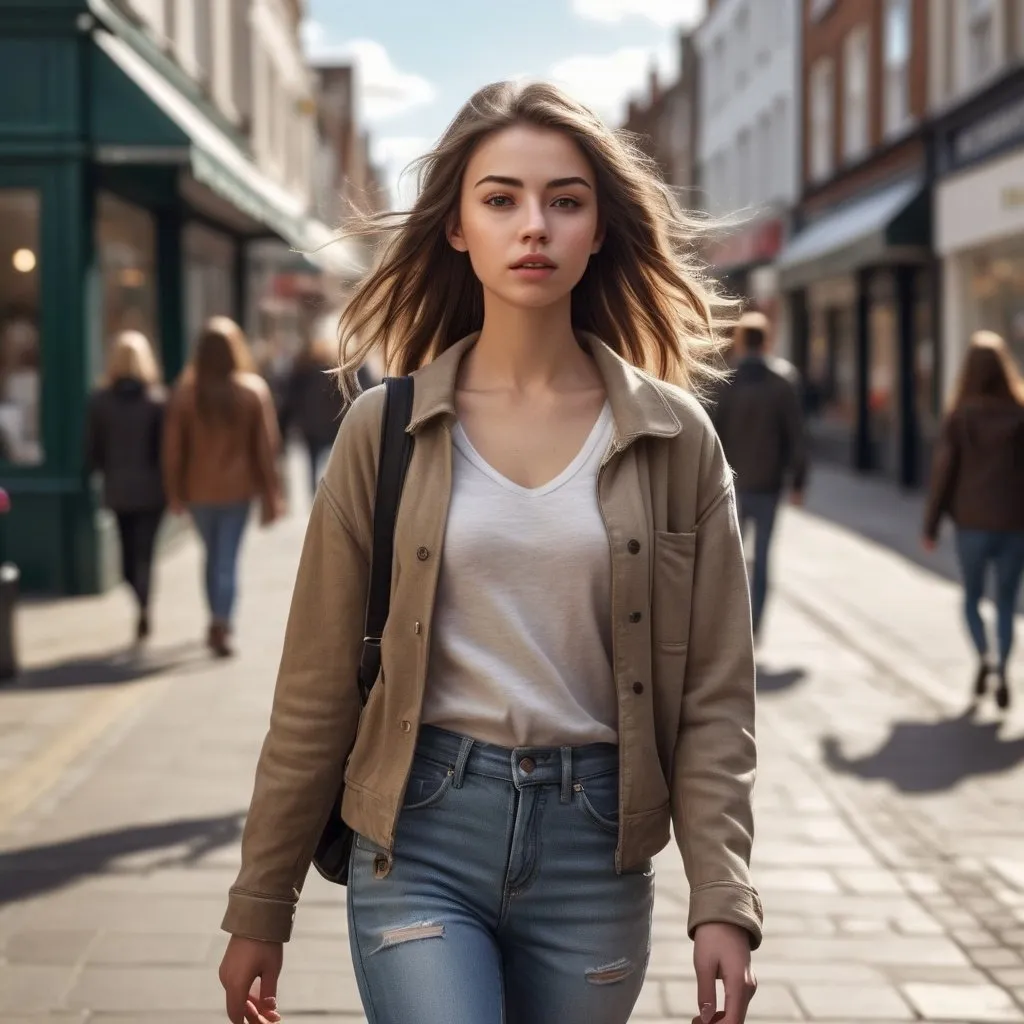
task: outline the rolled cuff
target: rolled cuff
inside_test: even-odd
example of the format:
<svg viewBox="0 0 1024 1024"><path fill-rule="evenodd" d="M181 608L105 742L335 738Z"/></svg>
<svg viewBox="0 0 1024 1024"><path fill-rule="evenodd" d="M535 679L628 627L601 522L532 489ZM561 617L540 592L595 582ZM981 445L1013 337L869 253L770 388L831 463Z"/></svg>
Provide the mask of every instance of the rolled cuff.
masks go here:
<svg viewBox="0 0 1024 1024"><path fill-rule="evenodd" d="M234 935L270 942L288 942L291 936L297 902L233 889L229 891L228 906L221 924L222 930Z"/></svg>
<svg viewBox="0 0 1024 1024"><path fill-rule="evenodd" d="M749 933L752 951L761 945L763 914L761 900L755 889L733 882L712 882L700 886L691 892L688 919L688 934L692 940L699 925L710 923L727 923L741 927Z"/></svg>

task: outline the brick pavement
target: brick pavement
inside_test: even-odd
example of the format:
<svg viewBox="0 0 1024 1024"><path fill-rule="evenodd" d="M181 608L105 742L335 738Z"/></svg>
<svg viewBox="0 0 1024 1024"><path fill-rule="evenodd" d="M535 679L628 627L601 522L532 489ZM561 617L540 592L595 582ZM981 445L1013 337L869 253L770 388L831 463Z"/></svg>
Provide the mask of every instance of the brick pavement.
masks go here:
<svg viewBox="0 0 1024 1024"><path fill-rule="evenodd" d="M970 666L953 588L938 577L813 515L789 511L782 517L776 563L780 586L767 618L760 685L757 877L767 905L766 940L756 962L761 985L750 1019L761 1021L1024 1021L1024 718L1018 710L1000 727L987 706L975 720L962 715ZM247 538L240 624L241 656L232 663L210 663L194 640L202 631L196 549L185 543L162 564L156 639L144 659L126 654L122 638L131 625L122 594L26 610L21 625L31 687L0 692L0 736L10 742L0 759L0 998L5 1024L222 1022L216 967L224 941L216 929L237 860L237 840L267 711L302 523L299 517ZM313 875L304 896L280 991L289 1019L353 1024L362 1019L348 961L342 894ZM654 943L647 985L634 1019L641 1021L689 1020L694 1009L693 975L685 929L686 887L678 857L671 849L659 857Z"/></svg>

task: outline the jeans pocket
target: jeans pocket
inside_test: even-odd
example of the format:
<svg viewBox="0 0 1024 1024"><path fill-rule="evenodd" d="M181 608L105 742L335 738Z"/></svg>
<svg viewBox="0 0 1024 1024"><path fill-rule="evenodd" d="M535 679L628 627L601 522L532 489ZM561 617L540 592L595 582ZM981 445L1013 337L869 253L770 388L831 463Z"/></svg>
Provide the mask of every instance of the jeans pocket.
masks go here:
<svg viewBox="0 0 1024 1024"><path fill-rule="evenodd" d="M415 755L406 788L402 809L404 811L424 809L435 806L441 802L452 786L454 779L454 768L450 765L435 761L421 755Z"/></svg>
<svg viewBox="0 0 1024 1024"><path fill-rule="evenodd" d="M575 802L585 815L603 830L617 835L619 828L619 775L618 770L575 780L573 786Z"/></svg>

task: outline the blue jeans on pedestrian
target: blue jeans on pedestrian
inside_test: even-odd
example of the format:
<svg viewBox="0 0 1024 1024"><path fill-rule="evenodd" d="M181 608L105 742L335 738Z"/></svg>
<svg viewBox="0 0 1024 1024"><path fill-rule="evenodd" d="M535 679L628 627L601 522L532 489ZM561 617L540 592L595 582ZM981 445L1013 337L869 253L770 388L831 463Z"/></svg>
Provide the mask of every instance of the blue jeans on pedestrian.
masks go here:
<svg viewBox="0 0 1024 1024"><path fill-rule="evenodd" d="M751 599L753 630L756 635L759 631L769 587L769 551L779 500L779 492L754 492L740 490L737 495L738 511L741 529L745 529L747 523L752 521L754 528L754 560L751 585Z"/></svg>
<svg viewBox="0 0 1024 1024"><path fill-rule="evenodd" d="M189 508L205 549L205 561L204 578L206 595L211 616L215 620L226 624L230 623L236 599L237 585L237 562L242 539L250 512L250 501L225 504L193 504Z"/></svg>
<svg viewBox="0 0 1024 1024"><path fill-rule="evenodd" d="M994 567L996 584L997 636L1000 669L1005 670L1013 645L1015 612L1024 569L1024 531L994 531L957 528L956 543L961 569L964 591L964 611L970 635L980 658L986 658L988 651L988 642L984 623L979 610L979 604L984 592L987 572L990 565Z"/></svg>
<svg viewBox="0 0 1024 1024"><path fill-rule="evenodd" d="M626 1024L640 992L649 956L654 877L649 861L639 871L617 874L614 863L618 825L618 747L604 743L577 747L508 748L485 744L427 725L422 728L389 862L385 850L357 834L350 864L347 903L350 942L361 998L371 1024Z"/></svg>

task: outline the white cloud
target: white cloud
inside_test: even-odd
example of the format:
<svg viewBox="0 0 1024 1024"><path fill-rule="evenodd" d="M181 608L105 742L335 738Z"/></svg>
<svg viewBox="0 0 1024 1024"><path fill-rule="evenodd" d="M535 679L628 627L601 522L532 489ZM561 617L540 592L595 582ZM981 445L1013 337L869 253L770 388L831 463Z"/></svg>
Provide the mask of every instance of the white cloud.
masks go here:
<svg viewBox="0 0 1024 1024"><path fill-rule="evenodd" d="M705 0L573 0L572 7L575 14L588 19L617 24L629 17L639 17L649 20L662 27L682 26L689 27L697 24L705 12Z"/></svg>
<svg viewBox="0 0 1024 1024"><path fill-rule="evenodd" d="M414 172L403 173L412 161L427 151L433 144L435 140L422 136L384 136L372 138L372 160L384 169L385 179L391 191L395 206L400 209L407 209L416 198L416 177Z"/></svg>
<svg viewBox="0 0 1024 1024"><path fill-rule="evenodd" d="M628 47L603 55L578 55L561 60L550 69L549 78L577 99L589 106L608 123L617 126L624 118L624 105L631 96L643 94L647 87L649 72L652 66L656 68L662 81L667 84L674 80L677 71L678 55L675 47L667 42L658 48Z"/></svg>
<svg viewBox="0 0 1024 1024"><path fill-rule="evenodd" d="M332 62L351 62L356 68L356 81L361 120L371 125L387 120L416 108L430 104L435 99L436 91L432 83L418 74L402 71L394 65L386 49L377 41L366 39L357 39L341 42L332 40L323 25L314 21L306 21L302 27L302 38L307 57L314 64Z"/></svg>

